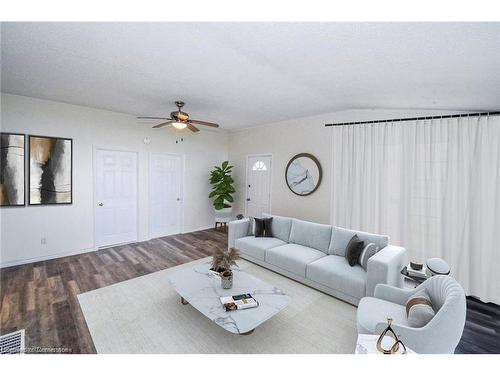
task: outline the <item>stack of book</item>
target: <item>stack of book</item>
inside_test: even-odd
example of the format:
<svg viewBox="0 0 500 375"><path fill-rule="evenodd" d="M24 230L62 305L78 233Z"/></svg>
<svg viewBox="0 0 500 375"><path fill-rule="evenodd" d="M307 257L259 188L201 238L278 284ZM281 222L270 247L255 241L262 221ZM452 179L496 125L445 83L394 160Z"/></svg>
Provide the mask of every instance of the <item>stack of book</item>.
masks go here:
<svg viewBox="0 0 500 375"><path fill-rule="evenodd" d="M258 306L258 303L250 294L246 293L247 294L236 295L234 296L220 297L220 300L224 307L226 311L230 311L246 309L256 307Z"/></svg>

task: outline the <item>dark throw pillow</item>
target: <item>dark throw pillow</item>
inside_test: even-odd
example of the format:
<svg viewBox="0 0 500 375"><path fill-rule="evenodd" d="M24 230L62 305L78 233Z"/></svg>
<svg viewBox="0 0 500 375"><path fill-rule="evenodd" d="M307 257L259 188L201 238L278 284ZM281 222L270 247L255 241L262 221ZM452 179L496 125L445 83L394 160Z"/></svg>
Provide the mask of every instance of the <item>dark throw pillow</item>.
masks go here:
<svg viewBox="0 0 500 375"><path fill-rule="evenodd" d="M355 266L358 262L358 260L364 248L364 241L359 240L358 236L354 235L349 242L346 248L346 250L345 257L351 267Z"/></svg>
<svg viewBox="0 0 500 375"><path fill-rule="evenodd" d="M254 236L257 237L272 237L272 228L271 230L272 222L272 218L254 218L255 223L254 232Z"/></svg>
<svg viewBox="0 0 500 375"><path fill-rule="evenodd" d="M255 221L254 228L254 236L257 237L263 237L264 235L264 220L260 218L254 218L254 223Z"/></svg>
<svg viewBox="0 0 500 375"><path fill-rule="evenodd" d="M272 228L272 219L274 218L270 217L272 218L264 218L264 237L273 237Z"/></svg>

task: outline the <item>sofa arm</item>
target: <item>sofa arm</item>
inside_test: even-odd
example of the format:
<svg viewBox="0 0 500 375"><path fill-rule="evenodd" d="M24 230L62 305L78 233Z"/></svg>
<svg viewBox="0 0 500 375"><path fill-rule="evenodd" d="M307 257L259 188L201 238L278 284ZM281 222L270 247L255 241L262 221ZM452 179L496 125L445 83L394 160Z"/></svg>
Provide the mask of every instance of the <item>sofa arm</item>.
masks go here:
<svg viewBox="0 0 500 375"><path fill-rule="evenodd" d="M239 238L248 236L249 230L249 224L250 220L247 218L245 219L237 220L229 222L228 235L228 249L229 249L235 246L235 241Z"/></svg>
<svg viewBox="0 0 500 375"><path fill-rule="evenodd" d="M398 287L403 287L403 276L400 272L403 266L406 262L406 250L400 246L388 245L371 257L368 261L367 272L366 295L369 296L373 296L375 288L377 284L386 284Z"/></svg>

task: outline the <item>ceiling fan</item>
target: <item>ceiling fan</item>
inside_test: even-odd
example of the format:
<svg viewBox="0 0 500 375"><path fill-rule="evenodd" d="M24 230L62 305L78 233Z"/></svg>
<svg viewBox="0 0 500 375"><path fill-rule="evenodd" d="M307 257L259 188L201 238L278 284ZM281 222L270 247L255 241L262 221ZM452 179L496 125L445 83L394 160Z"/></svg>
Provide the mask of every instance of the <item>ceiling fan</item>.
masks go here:
<svg viewBox="0 0 500 375"><path fill-rule="evenodd" d="M215 123L204 121L198 120L194 120L190 119L188 113L181 111L181 108L186 104L182 101L176 101L175 103L179 110L171 112L170 118L155 117L136 117L139 119L168 120L152 127L155 128L161 128L170 125L179 130L187 128L193 132L197 132L200 130L193 124L212 127L217 128L220 126Z"/></svg>

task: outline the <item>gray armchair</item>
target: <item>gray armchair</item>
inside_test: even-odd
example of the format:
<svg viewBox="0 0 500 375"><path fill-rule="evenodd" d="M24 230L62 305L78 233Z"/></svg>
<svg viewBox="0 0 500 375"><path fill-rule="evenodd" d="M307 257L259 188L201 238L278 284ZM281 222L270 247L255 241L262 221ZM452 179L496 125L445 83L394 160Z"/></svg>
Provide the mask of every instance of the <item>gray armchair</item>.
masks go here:
<svg viewBox="0 0 500 375"><path fill-rule="evenodd" d="M402 289L383 284L376 285L374 297L364 297L359 304L357 314L357 326L359 334L379 334L387 327L387 317L393 318L392 327L397 334L401 336L403 343L418 353L453 353L461 338L465 324L466 312L466 305L465 294L461 286L450 276L434 276L414 289ZM425 289L431 299L436 314L430 322L421 328L415 328L408 326L407 322L405 305L410 296L421 289Z"/></svg>

